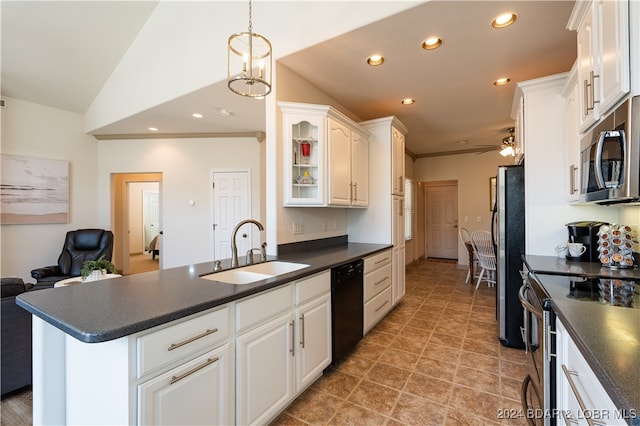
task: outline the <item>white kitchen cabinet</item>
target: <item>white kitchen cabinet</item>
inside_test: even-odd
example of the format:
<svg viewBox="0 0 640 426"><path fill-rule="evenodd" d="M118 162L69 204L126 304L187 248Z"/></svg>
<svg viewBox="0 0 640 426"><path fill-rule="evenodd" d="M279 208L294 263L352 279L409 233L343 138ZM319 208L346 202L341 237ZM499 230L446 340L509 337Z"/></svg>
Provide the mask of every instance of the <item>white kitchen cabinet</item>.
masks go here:
<svg viewBox="0 0 640 426"><path fill-rule="evenodd" d="M326 271L236 303L236 328L239 333L236 340L236 424L264 424L269 422L300 393L321 375L323 370L331 361L331 336L330 271Z"/></svg>
<svg viewBox="0 0 640 426"><path fill-rule="evenodd" d="M329 291L315 300L297 308L296 313L297 326L296 331L297 353L295 353L296 365L296 392L301 392L318 378L322 372L331 362L331 310L330 287Z"/></svg>
<svg viewBox="0 0 640 426"><path fill-rule="evenodd" d="M233 405L231 383L232 372L230 366L233 358L230 345L226 344L221 347L156 377L138 386L138 424L145 425L164 425L187 424L191 425L228 424L232 422L232 411L228 408Z"/></svg>
<svg viewBox="0 0 640 426"><path fill-rule="evenodd" d="M392 262L392 250L386 250L372 256L366 257L364 261L364 334L368 333L392 308L392 291L391 289L393 281Z"/></svg>
<svg viewBox="0 0 640 426"><path fill-rule="evenodd" d="M327 166L328 172L328 202L329 206L360 207L366 207L368 203L368 143L366 135L342 121L329 118L328 123L328 162Z"/></svg>
<svg viewBox="0 0 640 426"><path fill-rule="evenodd" d="M566 140L566 168L567 178L566 193L567 201L571 202L575 202L579 201L580 189L580 178L581 162L580 143L579 120L578 95L577 72L577 61L572 68L568 76L562 91L562 95L565 99Z"/></svg>
<svg viewBox="0 0 640 426"><path fill-rule="evenodd" d="M392 255L392 305L396 305L401 300L405 293L405 279L404 275L405 259L404 206L404 154L406 127L395 117L391 116L359 123L369 132L369 167L376 172L370 174L370 187L376 190L369 193L369 208L365 210L350 210L348 232L350 241L355 242L386 244L393 244Z"/></svg>
<svg viewBox="0 0 640 426"><path fill-rule="evenodd" d="M588 425L587 419L597 421L596 424L611 425L626 425L625 421L620 417L620 413L586 361L560 320L556 318L556 348L557 354L556 363L556 403L560 416L559 424L570 426L577 424Z"/></svg>
<svg viewBox="0 0 640 426"><path fill-rule="evenodd" d="M232 314L232 305L228 304L138 333L116 339L98 343L84 343L70 336L55 332L52 326L39 323L42 327L36 334L62 337L64 363L56 374L62 377L56 382L57 390L49 390L59 396L57 404L67 408L55 416L45 407L37 423L45 422L60 424L94 424L97 420L105 424L203 424L234 424L234 364L230 342ZM175 411L177 404L188 410Z"/></svg>
<svg viewBox="0 0 640 426"><path fill-rule="evenodd" d="M323 111L300 111L283 108L283 140L284 162L285 166L283 175L284 187L284 204L292 206L322 206L325 202L325 161L326 139L325 135L326 121Z"/></svg>
<svg viewBox="0 0 640 426"><path fill-rule="evenodd" d="M568 28L577 31L578 69L578 104L580 109L579 120L580 131L584 132L602 116L608 113L615 105L630 89L629 46L629 0L593 0L589 1L577 2L570 18Z"/></svg>
<svg viewBox="0 0 640 426"><path fill-rule="evenodd" d="M351 144L351 166L352 196L351 206L355 207L368 207L369 203L369 144L367 135L353 130Z"/></svg>
<svg viewBox="0 0 640 426"><path fill-rule="evenodd" d="M402 132L399 128L393 127L392 130L392 194L404 196L405 164L405 132Z"/></svg>
<svg viewBox="0 0 640 426"><path fill-rule="evenodd" d="M393 240L393 275L392 300L394 307L404 297L405 293L405 235L404 204L404 197L397 196L393 196L393 221L394 227Z"/></svg>
<svg viewBox="0 0 640 426"><path fill-rule="evenodd" d="M351 120L330 106L284 102L278 103L283 114L284 192L283 205L296 207L313 206L350 207L368 207L368 145L366 132Z"/></svg>
<svg viewBox="0 0 640 426"><path fill-rule="evenodd" d="M254 424L266 424L268 420L276 416L294 397L293 327L294 327L293 314L289 312L243 334L236 339L236 422L243 425Z"/></svg>
<svg viewBox="0 0 640 426"><path fill-rule="evenodd" d="M194 317L140 336L136 339L138 376L144 380L139 384L137 392L138 404L138 424L222 424L232 420L233 358L230 346L228 342L231 330L230 319L230 308L226 306L207 314ZM217 348L197 358L192 358L203 350ZM165 367L180 365L170 370Z"/></svg>

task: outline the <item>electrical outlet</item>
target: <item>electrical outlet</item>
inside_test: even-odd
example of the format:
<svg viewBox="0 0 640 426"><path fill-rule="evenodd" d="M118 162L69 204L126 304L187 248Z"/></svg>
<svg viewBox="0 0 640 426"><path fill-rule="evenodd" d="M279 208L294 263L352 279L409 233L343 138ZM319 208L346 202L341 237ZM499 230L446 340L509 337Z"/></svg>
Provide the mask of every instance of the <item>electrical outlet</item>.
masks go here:
<svg viewBox="0 0 640 426"><path fill-rule="evenodd" d="M481 216L477 216L476 220L479 224L480 223L482 222L482 218Z"/></svg>
<svg viewBox="0 0 640 426"><path fill-rule="evenodd" d="M340 229L340 225L339 221L334 221L333 224L333 228L334 230L338 230Z"/></svg>
<svg viewBox="0 0 640 426"><path fill-rule="evenodd" d="M304 232L304 223L302 222L294 222L293 225L293 235L303 234Z"/></svg>

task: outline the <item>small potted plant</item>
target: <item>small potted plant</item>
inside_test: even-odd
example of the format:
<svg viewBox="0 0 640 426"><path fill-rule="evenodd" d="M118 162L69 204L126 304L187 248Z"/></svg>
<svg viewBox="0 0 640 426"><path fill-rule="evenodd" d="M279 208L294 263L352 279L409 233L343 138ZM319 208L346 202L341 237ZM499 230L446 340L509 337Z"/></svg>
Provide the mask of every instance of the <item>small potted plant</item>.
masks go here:
<svg viewBox="0 0 640 426"><path fill-rule="evenodd" d="M90 260L83 262L81 270L81 276L83 281L91 281L98 280L108 273L115 273L116 271L115 266L110 261L105 259L102 255L99 259L95 260Z"/></svg>

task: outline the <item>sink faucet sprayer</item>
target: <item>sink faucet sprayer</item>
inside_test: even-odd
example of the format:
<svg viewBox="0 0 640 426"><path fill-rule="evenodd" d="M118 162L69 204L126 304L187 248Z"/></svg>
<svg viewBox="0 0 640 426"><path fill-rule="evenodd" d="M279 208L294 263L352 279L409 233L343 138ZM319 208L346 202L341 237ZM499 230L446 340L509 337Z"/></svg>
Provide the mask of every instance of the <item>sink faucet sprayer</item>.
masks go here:
<svg viewBox="0 0 640 426"><path fill-rule="evenodd" d="M251 219L247 219L238 223L235 227L232 233L231 244L232 257L231 268L239 267L236 239L236 235L238 231L241 226L248 223L252 223L256 225L260 231L263 231L264 229L263 225L258 221ZM266 261L266 251L265 249L266 243L261 245L262 257L262 261Z"/></svg>

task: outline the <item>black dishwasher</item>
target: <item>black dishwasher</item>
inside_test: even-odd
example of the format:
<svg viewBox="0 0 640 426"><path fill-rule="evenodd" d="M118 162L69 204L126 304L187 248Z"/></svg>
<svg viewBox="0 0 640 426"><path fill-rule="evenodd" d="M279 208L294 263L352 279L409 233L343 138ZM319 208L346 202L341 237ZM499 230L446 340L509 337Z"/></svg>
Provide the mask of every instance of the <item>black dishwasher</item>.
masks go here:
<svg viewBox="0 0 640 426"><path fill-rule="evenodd" d="M363 274L364 264L363 259L355 261L332 269L331 293L332 311L332 363L335 364L342 360L355 346L363 336Z"/></svg>

